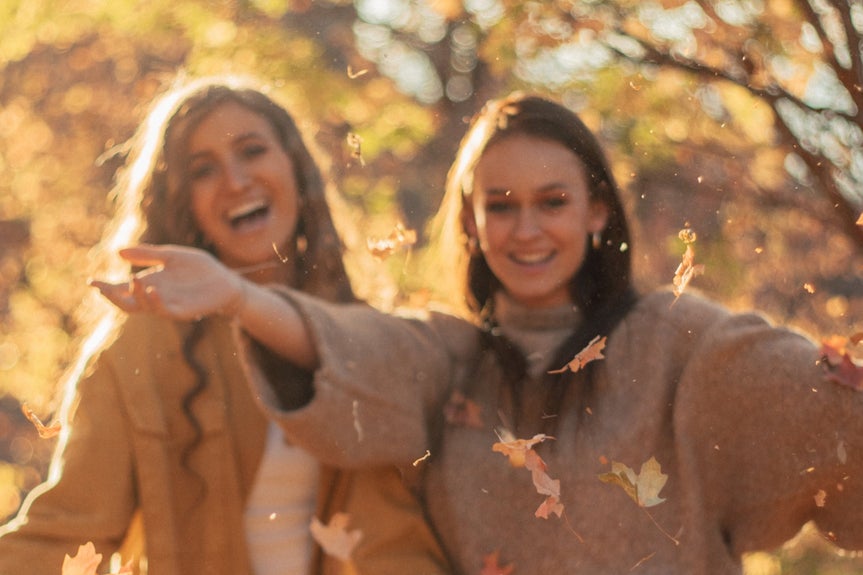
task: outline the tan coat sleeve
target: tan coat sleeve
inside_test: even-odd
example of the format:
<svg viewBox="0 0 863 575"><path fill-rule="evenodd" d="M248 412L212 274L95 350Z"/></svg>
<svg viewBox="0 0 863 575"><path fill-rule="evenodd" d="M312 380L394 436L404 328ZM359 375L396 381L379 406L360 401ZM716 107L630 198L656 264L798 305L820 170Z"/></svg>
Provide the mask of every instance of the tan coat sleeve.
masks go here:
<svg viewBox="0 0 863 575"><path fill-rule="evenodd" d="M306 405L295 409L284 408L278 387L283 384L276 369L263 370L259 352L248 342L241 346L254 392L266 410L282 427L289 438L327 464L344 467L389 464L408 464L421 457L429 447L428 426L430 415L437 413L460 369L461 358L475 351L477 344L476 331L470 324L448 316L433 314L421 319L390 316L363 305L328 304L301 293L290 292L285 295L297 307L304 318L319 353L321 367L314 374L310 399Z"/></svg>
<svg viewBox="0 0 863 575"><path fill-rule="evenodd" d="M0 529L0 575L38 575L59 574L65 554L76 555L79 546L91 540L103 558L103 570L111 555L120 545L131 520L135 506L135 499L130 441L126 421L120 409L112 372L107 362L100 362L93 374L79 382L74 402L75 406L52 461L48 481L31 492L18 516Z"/></svg>
<svg viewBox="0 0 863 575"><path fill-rule="evenodd" d="M801 334L772 326L756 315L721 315L696 344L681 375L676 400L674 424L684 482L701 487L687 495L694 499L688 509L700 509L706 516L692 519L703 525L716 525L735 556L750 550L774 548L795 535L805 522L812 520L840 546L857 549L863 547L863 413L863 393L828 381L815 344Z"/></svg>

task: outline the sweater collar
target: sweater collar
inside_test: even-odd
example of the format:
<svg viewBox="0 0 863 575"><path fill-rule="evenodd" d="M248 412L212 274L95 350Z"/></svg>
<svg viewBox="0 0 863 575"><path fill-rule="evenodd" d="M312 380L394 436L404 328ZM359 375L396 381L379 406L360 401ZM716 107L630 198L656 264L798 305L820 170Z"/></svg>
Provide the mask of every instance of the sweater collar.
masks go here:
<svg viewBox="0 0 863 575"><path fill-rule="evenodd" d="M555 331L565 329L571 330L581 321L581 312L573 303L547 308L533 308L527 307L515 301L501 290L494 295L494 313L496 321L501 327L518 331Z"/></svg>

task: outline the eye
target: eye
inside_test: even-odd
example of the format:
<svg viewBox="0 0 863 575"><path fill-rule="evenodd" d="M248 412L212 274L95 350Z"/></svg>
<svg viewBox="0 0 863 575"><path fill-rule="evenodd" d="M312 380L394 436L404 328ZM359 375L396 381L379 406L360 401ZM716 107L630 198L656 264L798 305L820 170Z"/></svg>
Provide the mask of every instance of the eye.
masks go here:
<svg viewBox="0 0 863 575"><path fill-rule="evenodd" d="M192 181L195 181L203 179L209 176L215 172L214 166L208 162L193 163L189 170L189 176Z"/></svg>
<svg viewBox="0 0 863 575"><path fill-rule="evenodd" d="M243 146L241 152L243 156L248 159L252 159L262 155L266 153L268 149L266 145L259 143L250 143Z"/></svg>
<svg viewBox="0 0 863 575"><path fill-rule="evenodd" d="M490 201L486 203L485 209L487 213L496 214L503 214L511 211L514 207L512 203L504 201Z"/></svg>
<svg viewBox="0 0 863 575"><path fill-rule="evenodd" d="M567 205L569 201L567 196L564 194L555 194L546 197L542 199L541 204L543 208L551 210L555 210L563 207Z"/></svg>

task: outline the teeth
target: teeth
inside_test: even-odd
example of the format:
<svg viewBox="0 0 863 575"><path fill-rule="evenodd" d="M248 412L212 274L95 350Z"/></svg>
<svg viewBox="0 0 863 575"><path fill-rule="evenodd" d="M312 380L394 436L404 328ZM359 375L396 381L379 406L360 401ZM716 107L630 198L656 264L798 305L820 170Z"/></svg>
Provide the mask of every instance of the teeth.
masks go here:
<svg viewBox="0 0 863 575"><path fill-rule="evenodd" d="M227 215L230 220L234 220L248 215L256 211L267 207L267 203L262 199L257 199L248 201L230 210Z"/></svg>
<svg viewBox="0 0 863 575"><path fill-rule="evenodd" d="M538 263L544 261L550 257L550 252L542 252L544 253L524 254L520 254L512 256L514 260L520 263L531 264Z"/></svg>

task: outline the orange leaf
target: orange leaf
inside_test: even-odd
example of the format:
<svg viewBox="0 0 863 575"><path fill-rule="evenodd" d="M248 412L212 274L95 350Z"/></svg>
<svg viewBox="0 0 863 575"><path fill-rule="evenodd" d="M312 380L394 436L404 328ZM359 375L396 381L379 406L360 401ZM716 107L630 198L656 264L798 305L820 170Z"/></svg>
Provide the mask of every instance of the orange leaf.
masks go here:
<svg viewBox="0 0 863 575"><path fill-rule="evenodd" d="M26 404L22 404L21 408L24 415L33 424L41 438L52 438L59 434L62 428L60 423L56 421L49 426L44 425L42 421L36 416L34 412L27 407Z"/></svg>
<svg viewBox="0 0 863 575"><path fill-rule="evenodd" d="M511 564L504 567L499 564L500 559L500 553L498 550L483 557L483 567L479 575L511 575L515 567Z"/></svg>
<svg viewBox="0 0 863 575"><path fill-rule="evenodd" d="M682 260L675 272L672 290L677 299L685 291L691 281L697 276L703 274L704 270L704 266L699 264L694 264L695 254L692 244L696 241L697 237L696 233L689 228L685 228L679 232L678 236L686 245L686 249L682 257Z"/></svg>
<svg viewBox="0 0 863 575"><path fill-rule="evenodd" d="M863 213L861 213L861 214L856 222L856 226L857 225L863 226Z"/></svg>
<svg viewBox="0 0 863 575"><path fill-rule="evenodd" d="M560 501L560 480L552 479L546 472L547 466L540 456L531 447L547 439L554 439L541 433L528 440L513 438L511 433L505 430L501 434L506 436L507 440L496 443L492 446L493 451L502 453L507 456L514 467L524 467L531 472L532 480L537 493L548 496L535 512L536 517L547 519L550 513L555 513L558 517L562 516L564 506Z"/></svg>
<svg viewBox="0 0 863 575"><path fill-rule="evenodd" d="M415 244L417 240L417 235L415 230L405 229L401 224L397 224L392 232L385 238L367 238L367 248L373 256L379 259L384 259L392 254L396 251L402 248L409 247Z"/></svg>
<svg viewBox="0 0 863 575"><path fill-rule="evenodd" d="M361 530L348 531L347 527L349 520L349 515L344 513L334 513L328 525L324 525L316 517L312 518L310 527L312 536L321 547L325 553L344 561L348 561L354 549L362 537Z"/></svg>
<svg viewBox="0 0 863 575"><path fill-rule="evenodd" d="M574 373L578 371L591 361L602 359L605 357L601 352L605 347L607 338L604 336L595 336L583 350L576 354L574 358L562 368L555 370L549 371L550 374L562 373L569 369Z"/></svg>
<svg viewBox="0 0 863 575"><path fill-rule="evenodd" d="M821 363L826 369L825 379L858 390L863 390L863 366L856 364L845 346L849 342L855 344L860 341L860 334L856 334L849 339L842 336L833 336L822 340L821 352L822 356Z"/></svg>
<svg viewBox="0 0 863 575"><path fill-rule="evenodd" d="M527 452L532 450L533 446L546 440L553 438L544 434L538 434L530 439L517 439L507 430L500 431L501 441L496 443L492 446L492 450L503 454L509 457L510 462L513 467L524 467Z"/></svg>

